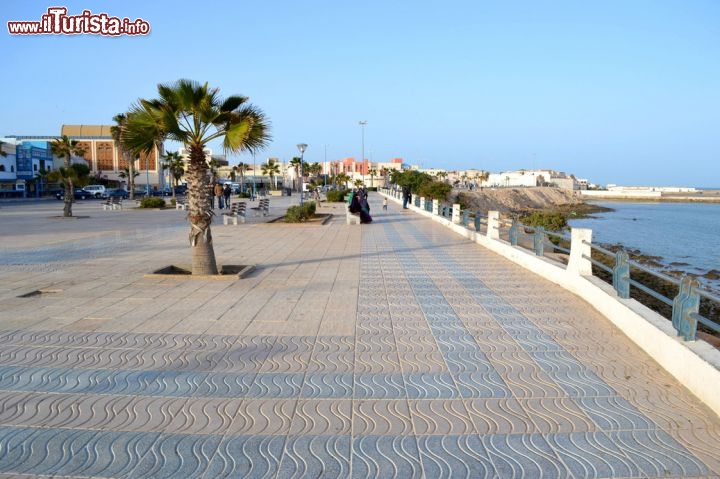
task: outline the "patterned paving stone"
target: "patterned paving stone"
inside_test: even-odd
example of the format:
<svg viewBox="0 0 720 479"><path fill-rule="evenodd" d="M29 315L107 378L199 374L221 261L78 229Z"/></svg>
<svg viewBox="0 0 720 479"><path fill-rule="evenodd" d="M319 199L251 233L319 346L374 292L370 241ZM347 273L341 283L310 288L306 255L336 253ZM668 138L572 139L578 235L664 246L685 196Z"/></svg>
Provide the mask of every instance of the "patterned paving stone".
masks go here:
<svg viewBox="0 0 720 479"><path fill-rule="evenodd" d="M213 228L219 256L249 259L260 268L240 282L157 281L142 278L143 263L172 260L186 251L185 228L170 211L157 214L179 238L176 242L165 234L139 235L143 248L132 248L113 233L112 248L98 239L18 251L10 260L27 259L25 269L3 264L0 276L0 477L144 478L289 477L520 477L537 478L720 477L720 421L583 301L425 219L390 209L369 226L345 225L342 219L320 228L247 223L239 240L236 229ZM94 282L67 285L60 297L42 297L30 301L9 294L14 283L30 286L28 274L53 274L57 283L81 277L105 278L99 266L111 252L116 277L98 289Z"/></svg>

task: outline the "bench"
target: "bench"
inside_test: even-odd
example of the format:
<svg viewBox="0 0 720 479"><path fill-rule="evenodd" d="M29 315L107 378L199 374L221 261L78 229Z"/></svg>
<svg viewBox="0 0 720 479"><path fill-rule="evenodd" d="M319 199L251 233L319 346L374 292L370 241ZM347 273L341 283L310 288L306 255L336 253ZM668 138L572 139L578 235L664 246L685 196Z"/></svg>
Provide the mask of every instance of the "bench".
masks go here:
<svg viewBox="0 0 720 479"><path fill-rule="evenodd" d="M177 211L178 210L187 210L188 206L186 198L177 197L175 205Z"/></svg>
<svg viewBox="0 0 720 479"><path fill-rule="evenodd" d="M360 215L351 213L348 205L347 207L346 205L346 224L350 225L351 224L360 224Z"/></svg>
<svg viewBox="0 0 720 479"><path fill-rule="evenodd" d="M117 209L122 210L122 198L118 197L112 197L105 200L102 204L103 211L104 210L115 210Z"/></svg>
<svg viewBox="0 0 720 479"><path fill-rule="evenodd" d="M269 198L263 198L259 200L259 203L257 207L253 207L251 208L254 212L254 216L258 216L260 215L265 216L269 215Z"/></svg>
<svg viewBox="0 0 720 479"><path fill-rule="evenodd" d="M246 215L246 202L237 202L231 204L230 211L222 213L223 219L223 224L228 225L232 221L233 225L238 225L238 219L240 219L241 223L245 223Z"/></svg>

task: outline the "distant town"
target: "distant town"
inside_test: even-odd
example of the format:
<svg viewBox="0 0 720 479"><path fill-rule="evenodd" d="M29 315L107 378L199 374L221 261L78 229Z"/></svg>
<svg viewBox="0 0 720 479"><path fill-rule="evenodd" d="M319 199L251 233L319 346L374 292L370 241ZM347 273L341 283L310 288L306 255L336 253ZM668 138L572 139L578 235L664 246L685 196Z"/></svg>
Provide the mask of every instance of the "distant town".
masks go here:
<svg viewBox="0 0 720 479"><path fill-rule="evenodd" d="M93 182L126 188L129 171L133 171L136 187L154 191L170 188L175 180L182 183L182 178L173 178L165 160L167 152L157 147L148 155L142 155L131 164L121 156L111 133L112 125L63 125L59 136L20 136L10 135L0 139L0 197L36 197L47 196L55 186L44 180L47 173L62 166L62 161L53 157L50 146L53 140L66 136L77 141L85 153L72 161L87 163ZM369 187L386 187L392 170L416 169L457 187L470 189L551 186L579 192L588 196L631 196L651 197L669 193L695 192L695 188L669 187L622 187L615 185L599 186L575 175L548 169L523 169L515 171L493 172L478 169L452 170L425 168L405 163L402 158L394 158L383 163L346 157L341 159L313 163L304 176L310 173L316 177L331 178L344 173L349 185L358 181ZM226 157L206 149L207 159L217 179L242 183L243 188L251 184L254 188L280 189L298 184L300 173L296 167L297 161L284 161L277 158L267 158L263 161L230 165ZM181 159L187 162L187 153L182 148L178 152ZM267 164L277 165L273 173L268 174Z"/></svg>

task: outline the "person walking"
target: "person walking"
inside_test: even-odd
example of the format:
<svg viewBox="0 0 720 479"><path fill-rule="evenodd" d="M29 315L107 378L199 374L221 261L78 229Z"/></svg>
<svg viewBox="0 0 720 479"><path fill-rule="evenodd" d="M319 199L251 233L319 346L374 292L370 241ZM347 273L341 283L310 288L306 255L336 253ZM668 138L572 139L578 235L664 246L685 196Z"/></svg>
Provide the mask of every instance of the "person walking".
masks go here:
<svg viewBox="0 0 720 479"><path fill-rule="evenodd" d="M385 197L383 198L382 209L386 211L387 210L387 206L388 202L387 201L387 197Z"/></svg>
<svg viewBox="0 0 720 479"><path fill-rule="evenodd" d="M404 186L402 190L403 202L403 209L408 209L408 204L411 200L411 194L410 187L408 186Z"/></svg>
<svg viewBox="0 0 720 479"><path fill-rule="evenodd" d="M216 183L214 187L214 194L218 199L218 206L221 210L222 209L224 208L223 197L223 189L220 183Z"/></svg>
<svg viewBox="0 0 720 479"><path fill-rule="evenodd" d="M223 189L223 194L225 205L225 209L230 209L230 199L232 191L229 184L225 184L224 188Z"/></svg>

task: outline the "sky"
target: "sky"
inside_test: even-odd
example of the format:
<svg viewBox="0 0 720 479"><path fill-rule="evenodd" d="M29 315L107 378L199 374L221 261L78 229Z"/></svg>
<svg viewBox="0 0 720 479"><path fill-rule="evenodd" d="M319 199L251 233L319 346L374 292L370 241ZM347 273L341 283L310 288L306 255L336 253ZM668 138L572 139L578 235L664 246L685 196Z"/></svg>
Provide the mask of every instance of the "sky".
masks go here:
<svg viewBox="0 0 720 479"><path fill-rule="evenodd" d="M0 135L58 135L62 124L112 124L112 116L126 111L140 98L156 98L158 84L188 78L220 88L221 95L245 95L270 118L272 142L255 156L258 163L271 156L287 161L298 155L297 143L309 144L303 159L312 163L364 156L375 163L402 157L406 164L453 170L475 168L497 173L520 169L554 169L601 184L720 187L720 0L502 0L432 1L380 0L150 1L146 0L41 2L36 0L4 0L0 15L3 27L0 38ZM65 6L71 16L87 11L114 17L145 20L151 28L148 35L10 35L7 21L39 21L50 7ZM254 160L248 153L228 156L231 165Z"/></svg>

